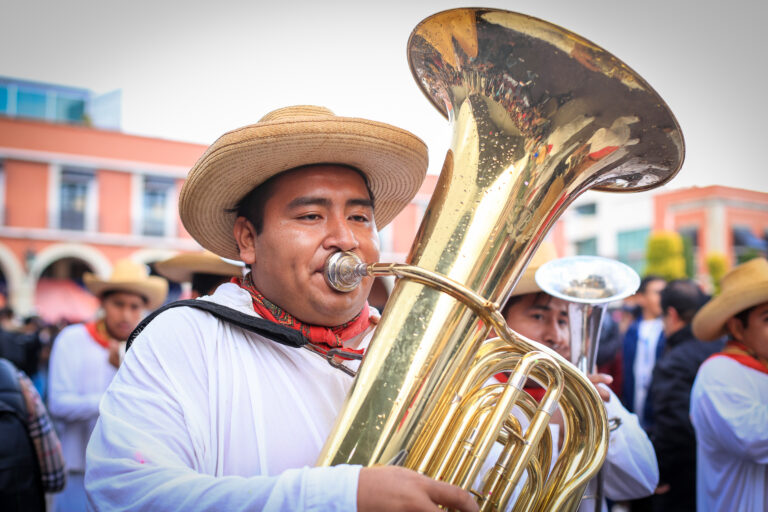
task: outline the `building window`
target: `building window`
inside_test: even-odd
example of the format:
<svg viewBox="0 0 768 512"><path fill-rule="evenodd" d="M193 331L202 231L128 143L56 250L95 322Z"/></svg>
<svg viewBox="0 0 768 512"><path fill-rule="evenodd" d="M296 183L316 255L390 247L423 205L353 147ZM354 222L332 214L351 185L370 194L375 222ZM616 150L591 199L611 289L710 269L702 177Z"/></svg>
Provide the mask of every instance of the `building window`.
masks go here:
<svg viewBox="0 0 768 512"><path fill-rule="evenodd" d="M60 205L59 228L70 230L85 230L87 225L89 205L92 202L94 175L91 171L71 170L62 170L60 181Z"/></svg>
<svg viewBox="0 0 768 512"><path fill-rule="evenodd" d="M84 120L85 112L85 102L83 99L75 98L71 98L60 95L56 97L56 112L55 116L56 120L74 123L80 123Z"/></svg>
<svg viewBox="0 0 768 512"><path fill-rule="evenodd" d="M175 181L169 178L153 177L147 176L144 180L144 186L142 212L142 234L148 236L168 236L173 234L174 219L173 196Z"/></svg>
<svg viewBox="0 0 768 512"><path fill-rule="evenodd" d="M8 114L9 108L9 94L8 87L4 85L0 84L0 114Z"/></svg>
<svg viewBox="0 0 768 512"><path fill-rule="evenodd" d="M595 237L590 238L575 242L576 250L576 255L597 255L597 238Z"/></svg>
<svg viewBox="0 0 768 512"><path fill-rule="evenodd" d="M643 273L648 240L651 231L649 227L635 230L622 231L617 234L617 259L631 267L639 274Z"/></svg>
<svg viewBox="0 0 768 512"><path fill-rule="evenodd" d="M742 263L759 256L766 256L768 253L768 241L767 241L756 236L749 227L743 226L733 226L732 231L734 258L737 263Z"/></svg>
<svg viewBox="0 0 768 512"><path fill-rule="evenodd" d="M596 203L586 203L579 205L575 206L574 208L577 214L582 215L596 215L597 211L597 207Z"/></svg>
<svg viewBox="0 0 768 512"><path fill-rule="evenodd" d="M17 97L16 116L41 119L46 119L46 109L47 97L46 93L34 90L19 88Z"/></svg>

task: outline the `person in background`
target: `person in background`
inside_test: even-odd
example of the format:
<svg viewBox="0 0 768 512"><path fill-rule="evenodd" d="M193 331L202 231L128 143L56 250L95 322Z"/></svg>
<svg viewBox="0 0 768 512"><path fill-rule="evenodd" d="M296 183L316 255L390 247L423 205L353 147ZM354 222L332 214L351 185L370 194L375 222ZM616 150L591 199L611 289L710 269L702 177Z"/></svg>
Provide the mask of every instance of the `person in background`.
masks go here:
<svg viewBox="0 0 768 512"><path fill-rule="evenodd" d="M628 410L635 413L640 421L641 426L647 429L652 421L649 405L646 399L655 363L663 351L663 325L661 317L662 312L660 298L660 294L666 283L662 277L650 275L642 279L638 291L635 295L635 300L642 310L642 316L630 326L624 336L623 345L623 384L622 401Z"/></svg>
<svg viewBox="0 0 768 512"><path fill-rule="evenodd" d="M693 319L692 333L702 341L715 341L727 334L728 340L724 349L706 360L699 369L691 394L690 417L696 434L697 450L696 482L697 486L697 511L730 510L744 512L763 512L768 509L768 259L756 258L734 268L724 276L721 282L721 293L702 307Z"/></svg>
<svg viewBox="0 0 768 512"><path fill-rule="evenodd" d="M45 493L59 492L64 487L66 479L65 464L60 443L41 398L29 378L8 360L0 357L0 446L0 510L7 512L33 512L46 510Z"/></svg>
<svg viewBox="0 0 768 512"><path fill-rule="evenodd" d="M659 464L660 478L660 487L653 501L654 510L661 511L696 510L696 483L695 472L691 469L696 467L696 447L695 434L689 416L690 394L699 366L710 356L722 348L722 343L704 343L694 337L690 325L695 314L708 298L696 283L690 280L675 280L668 283L661 293L665 342L664 352L655 365L649 395L654 418L650 433Z"/></svg>
<svg viewBox="0 0 768 512"><path fill-rule="evenodd" d="M187 253L175 256L155 263L154 268L159 275L177 283L191 283L191 299L213 294L217 287L223 283L230 282L233 277L242 277L244 267L242 263L224 259L208 251L196 253Z"/></svg>
<svg viewBox="0 0 768 512"><path fill-rule="evenodd" d="M101 301L102 315L94 322L71 325L61 331L55 341L51 352L49 372L49 408L60 436L68 472L68 483L63 492L55 498L55 508L59 511L85 511L86 501L83 484L86 445L98 417L99 401L115 374L120 363L121 343L125 341L139 322L145 309L153 309L162 304L167 292L167 282L161 277L149 276L146 265L127 260L116 261L112 274L109 279L101 279L89 273L84 275L85 286Z"/></svg>
<svg viewBox="0 0 768 512"><path fill-rule="evenodd" d="M612 381L609 375L593 374L589 376L603 400L608 418L617 420L618 427L610 432L608 452L602 471L604 476L604 499L600 510L608 510L605 498L616 501L633 499L652 495L658 483L658 467L652 445L644 430L640 426L636 415L629 413L607 386ZM502 312L509 326L515 331L552 349L571 362L571 347L569 326L568 303L541 290L534 278L536 270L545 263L557 258L554 246L546 242L540 246L514 289ZM562 427L562 415L556 414L553 418L560 441L553 448L561 444L565 433ZM585 498L580 505L579 511L595 511L594 499ZM586 495L594 496L598 487L594 478L588 485ZM530 390L534 398L541 399L534 388ZM504 375L499 375L497 379L504 382ZM558 455L553 449L553 460Z"/></svg>

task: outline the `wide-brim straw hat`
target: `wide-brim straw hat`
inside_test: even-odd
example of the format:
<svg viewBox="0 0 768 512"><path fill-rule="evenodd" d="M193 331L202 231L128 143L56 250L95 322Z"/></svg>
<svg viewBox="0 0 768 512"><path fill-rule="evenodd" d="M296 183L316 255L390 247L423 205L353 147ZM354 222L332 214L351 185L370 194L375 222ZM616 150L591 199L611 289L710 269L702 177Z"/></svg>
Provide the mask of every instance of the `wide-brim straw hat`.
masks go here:
<svg viewBox="0 0 768 512"><path fill-rule="evenodd" d="M208 274L238 277L242 276L243 265L227 261L219 256L208 251L180 254L165 260L155 263L154 267L157 273L170 280L179 283L191 282L194 274Z"/></svg>
<svg viewBox="0 0 768 512"><path fill-rule="evenodd" d="M756 258L734 268L721 279L721 293L710 300L696 314L692 322L693 333L700 341L711 341L721 338L725 333L725 323L732 317L750 307L768 302L768 261L764 258Z"/></svg>
<svg viewBox="0 0 768 512"><path fill-rule="evenodd" d="M224 134L210 146L190 171L180 193L179 211L184 227L203 247L223 257L236 260L240 258L233 232L236 214L230 211L254 188L273 176L294 168L315 164L339 164L353 167L365 173L374 196L374 213L377 229L386 226L414 197L423 181L427 169L428 155L425 143L408 131L383 123L358 118L338 117L327 108L315 106L292 106L273 111L256 123Z"/></svg>
<svg viewBox="0 0 768 512"><path fill-rule="evenodd" d="M85 273L83 277L85 286L96 296L100 297L107 292L123 292L136 294L146 298L148 309L155 309L161 305L167 296L168 288L168 282L160 276L150 276L146 265L125 259L117 261L113 268L112 275L107 279L102 279L91 273Z"/></svg>
<svg viewBox="0 0 768 512"><path fill-rule="evenodd" d="M517 296L532 293L537 293L543 291L536 282L535 277L536 271L543 265L548 262L558 258L557 252L553 243L545 241L539 247L534 254L529 263L512 292L510 296Z"/></svg>

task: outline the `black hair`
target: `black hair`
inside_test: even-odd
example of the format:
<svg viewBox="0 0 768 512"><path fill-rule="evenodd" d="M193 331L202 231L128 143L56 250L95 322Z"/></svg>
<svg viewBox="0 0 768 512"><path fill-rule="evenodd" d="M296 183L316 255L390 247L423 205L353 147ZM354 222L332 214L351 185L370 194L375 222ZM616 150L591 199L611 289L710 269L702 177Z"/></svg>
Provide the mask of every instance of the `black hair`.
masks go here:
<svg viewBox="0 0 768 512"><path fill-rule="evenodd" d="M219 285L230 281L231 276L203 273L192 273L191 288L202 296L203 295L208 295L214 291Z"/></svg>
<svg viewBox="0 0 768 512"><path fill-rule="evenodd" d="M647 287L651 282L660 281L667 281L659 275L653 274L649 274L642 278L637 293L643 293L646 291Z"/></svg>
<svg viewBox="0 0 768 512"><path fill-rule="evenodd" d="M749 316L753 310L758 306L756 305L743 310L733 316L738 319L745 328L748 327L749 320Z"/></svg>
<svg viewBox="0 0 768 512"><path fill-rule="evenodd" d="M318 163L295 168L276 174L254 188L249 192L236 204L234 208L225 210L228 213L235 213L237 217L244 217L252 223L257 235L261 233L263 229L264 207L273 190L275 180L288 172L305 169L324 164ZM343 164L333 164L353 170L360 175L363 180L371 202L375 204L375 198L370 186L368 178L365 173L355 167Z"/></svg>
<svg viewBox="0 0 768 512"><path fill-rule="evenodd" d="M506 303L501 310L501 314L505 317L511 307L515 304L521 301L525 296L530 294L518 294L520 295L515 295L509 298ZM535 305L540 299L545 298L547 299L547 305L552 298L548 293L541 291L531 293L535 296L533 302Z"/></svg>
<svg viewBox="0 0 768 512"><path fill-rule="evenodd" d="M689 324L697 312L701 307L709 298L700 288L695 282L687 279L677 279L669 282L661 292L661 307L665 313L669 307L673 308L684 323Z"/></svg>
<svg viewBox="0 0 768 512"><path fill-rule="evenodd" d="M146 306L149 304L149 298L143 295L133 292L126 291L122 290L114 289L112 290L108 290L104 292L100 295L100 300L103 301L107 299L110 296L116 293L128 293L140 296Z"/></svg>

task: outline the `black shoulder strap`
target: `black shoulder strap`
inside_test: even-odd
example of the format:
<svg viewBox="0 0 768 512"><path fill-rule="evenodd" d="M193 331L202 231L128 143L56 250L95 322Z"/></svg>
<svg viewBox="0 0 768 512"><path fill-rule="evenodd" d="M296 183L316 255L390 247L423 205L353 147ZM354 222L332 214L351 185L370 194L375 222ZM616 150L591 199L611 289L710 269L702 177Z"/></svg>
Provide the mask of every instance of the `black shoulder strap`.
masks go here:
<svg viewBox="0 0 768 512"><path fill-rule="evenodd" d="M203 310L211 314L220 320L225 321L245 330L250 331L287 346L299 348L307 344L307 339L298 331L261 318L246 314L223 305L204 300L188 299L167 304L159 308L143 319L130 335L127 341L126 350L130 348L133 341L156 316L170 308L181 307L191 307Z"/></svg>

